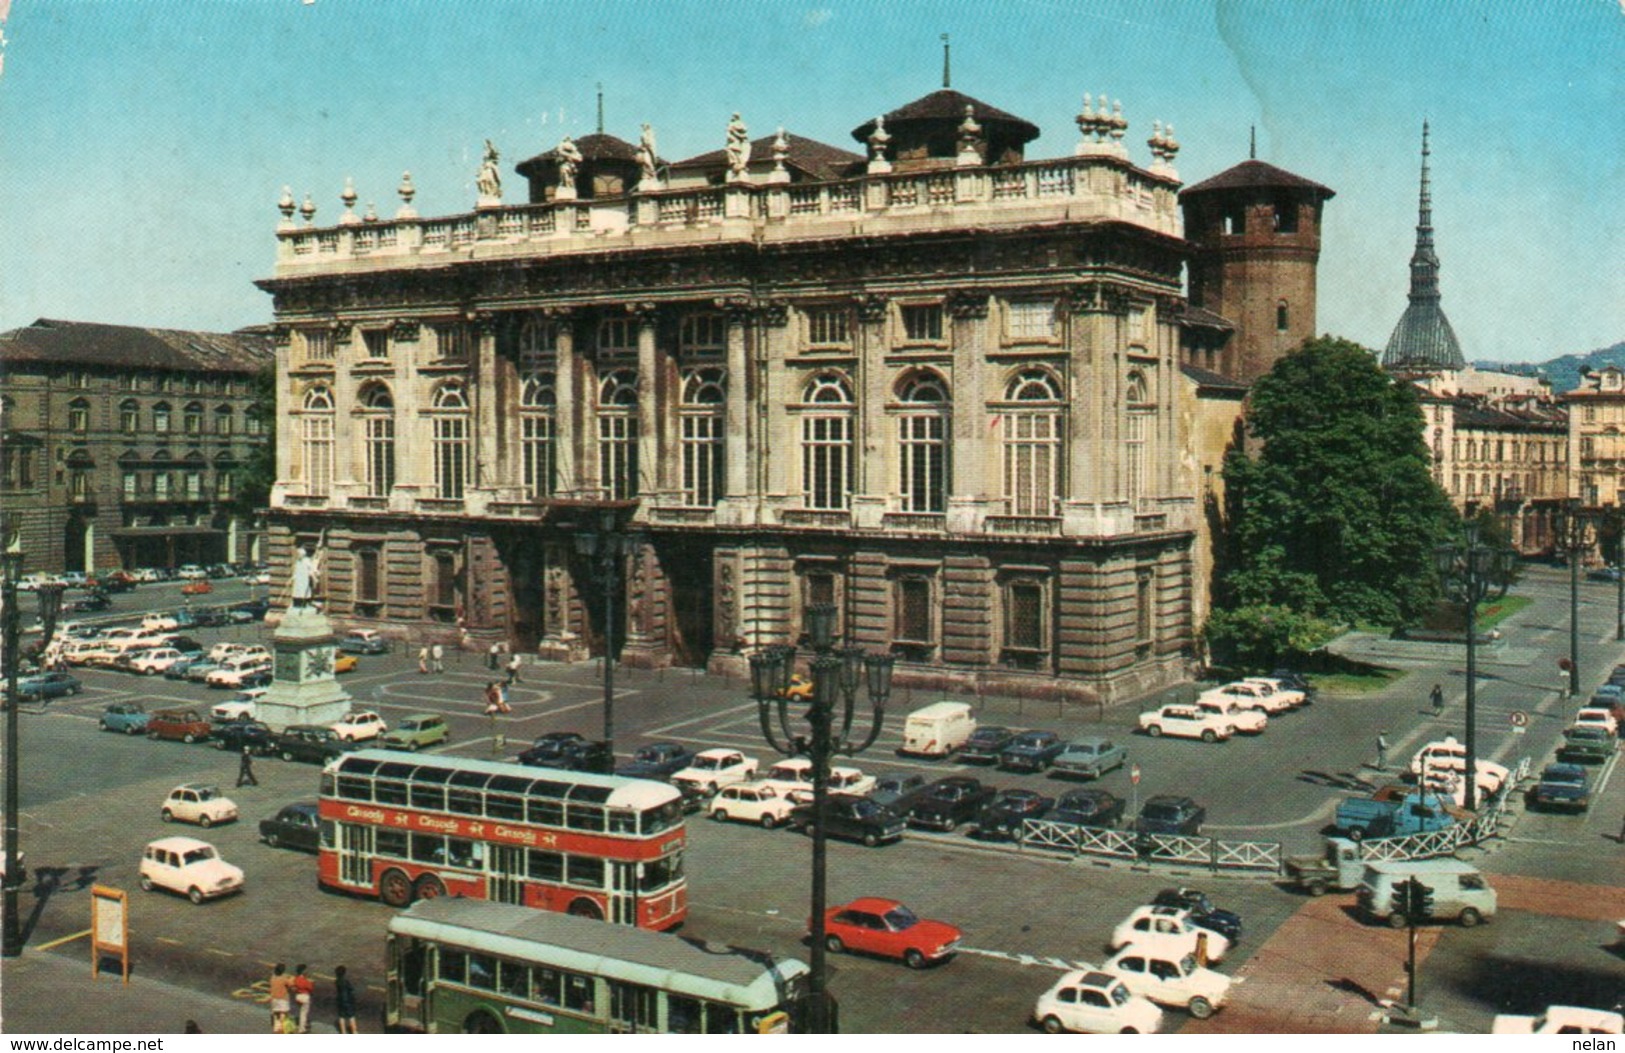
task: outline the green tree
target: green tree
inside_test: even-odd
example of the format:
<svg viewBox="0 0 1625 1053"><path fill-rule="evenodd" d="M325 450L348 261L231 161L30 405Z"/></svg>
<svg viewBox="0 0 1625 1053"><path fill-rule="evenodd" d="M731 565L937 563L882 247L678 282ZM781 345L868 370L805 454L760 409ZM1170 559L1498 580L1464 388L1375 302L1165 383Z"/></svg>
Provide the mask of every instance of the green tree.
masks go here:
<svg viewBox="0 0 1625 1053"><path fill-rule="evenodd" d="M1335 621L1365 621L1398 626L1428 611L1439 592L1433 561L1434 545L1453 537L1459 521L1447 497L1432 478L1423 437L1424 421L1414 389L1385 375L1371 352L1349 341L1324 336L1307 342L1254 384L1246 413L1247 444L1229 452L1224 468L1230 527L1228 569L1221 580L1221 601L1229 605L1280 605L1302 614Z"/></svg>
<svg viewBox="0 0 1625 1053"><path fill-rule="evenodd" d="M271 488L276 478L277 413L276 408L276 374L274 364L267 364L251 380L253 400L245 411L245 416L259 423L262 442L250 448L231 505L234 514L250 519L259 510L267 507Z"/></svg>

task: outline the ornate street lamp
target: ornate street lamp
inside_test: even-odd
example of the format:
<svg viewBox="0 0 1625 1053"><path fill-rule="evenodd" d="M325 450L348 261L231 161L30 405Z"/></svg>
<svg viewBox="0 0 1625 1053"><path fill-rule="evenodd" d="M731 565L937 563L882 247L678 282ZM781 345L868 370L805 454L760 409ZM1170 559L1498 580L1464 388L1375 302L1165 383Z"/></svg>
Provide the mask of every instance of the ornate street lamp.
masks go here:
<svg viewBox="0 0 1625 1053"><path fill-rule="evenodd" d="M1440 544L1435 550L1435 565L1447 595L1464 606L1467 650L1466 667L1465 787L1464 808L1474 810L1477 795L1476 778L1476 609L1483 600L1504 597L1510 582L1515 556L1511 549L1493 548L1480 544L1478 524L1469 520L1464 527L1462 542Z"/></svg>
<svg viewBox="0 0 1625 1053"><path fill-rule="evenodd" d="M1580 689L1578 619L1579 569L1582 554L1589 550L1594 540L1593 525L1597 517L1594 511L1583 508L1578 498L1569 498L1557 511L1555 546L1567 556L1570 569L1570 614L1569 693L1571 697L1577 696Z"/></svg>
<svg viewBox="0 0 1625 1053"><path fill-rule="evenodd" d="M858 646L835 647L833 640L836 610L832 604L811 605L806 612L808 634L817 653L810 663L813 685L812 696L803 719L805 730L800 732L790 717L787 693L796 652L794 647L773 644L750 658L752 689L763 735L774 750L786 756L806 755L812 763L813 790L811 918L811 965L809 997L809 1032L820 1034L831 1032L827 979L825 912L827 887L826 842L828 783L834 755L856 755L868 749L880 734L891 689L894 655L868 652ZM857 742L852 731L856 718L859 686L866 687L869 727Z"/></svg>
<svg viewBox="0 0 1625 1053"><path fill-rule="evenodd" d="M613 757L614 743L614 667L617 655L614 608L614 595L624 560L636 550L642 539L621 531L617 512L612 509L600 509L598 527L579 530L574 536L577 553L591 561L596 556L595 572L603 587L604 637L603 737Z"/></svg>

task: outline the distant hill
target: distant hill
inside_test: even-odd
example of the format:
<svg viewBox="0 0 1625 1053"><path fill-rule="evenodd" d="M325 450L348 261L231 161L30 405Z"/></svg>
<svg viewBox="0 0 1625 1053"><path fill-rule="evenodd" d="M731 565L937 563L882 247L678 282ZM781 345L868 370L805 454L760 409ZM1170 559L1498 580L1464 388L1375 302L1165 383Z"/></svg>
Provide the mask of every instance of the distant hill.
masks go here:
<svg viewBox="0 0 1625 1053"><path fill-rule="evenodd" d="M1579 386L1582 372L1612 365L1625 368L1625 340L1612 346L1585 353L1564 355L1541 363L1502 363L1476 362L1476 367L1524 375L1545 374L1550 380L1552 393L1563 394L1573 390Z"/></svg>

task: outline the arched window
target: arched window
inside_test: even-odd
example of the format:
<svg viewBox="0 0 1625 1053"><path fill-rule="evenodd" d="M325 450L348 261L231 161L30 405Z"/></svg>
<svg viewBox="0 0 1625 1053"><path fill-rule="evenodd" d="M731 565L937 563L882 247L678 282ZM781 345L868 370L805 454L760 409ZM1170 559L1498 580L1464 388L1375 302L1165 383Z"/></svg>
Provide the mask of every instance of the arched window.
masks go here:
<svg viewBox="0 0 1625 1053"><path fill-rule="evenodd" d="M68 426L70 431L83 434L89 431L90 405L89 400L82 398L76 398L69 402L68 411Z"/></svg>
<svg viewBox="0 0 1625 1053"><path fill-rule="evenodd" d="M160 402L153 407L153 432L160 434L168 434L171 429L171 405L166 402Z"/></svg>
<svg viewBox="0 0 1625 1053"><path fill-rule="evenodd" d="M1006 390L1006 402L1013 404L1002 414L1004 487L1008 515L1051 516L1057 514L1060 484L1060 446L1062 426L1062 395L1059 382L1053 374L1044 369L1027 369L1013 377Z"/></svg>
<svg viewBox="0 0 1625 1053"><path fill-rule="evenodd" d="M637 496L639 467L636 406L637 402L637 372L630 369L617 369L601 373L598 396L599 480L612 499L626 500Z"/></svg>
<svg viewBox="0 0 1625 1053"><path fill-rule="evenodd" d="M520 411L523 484L528 498L537 499L551 496L555 491L555 448L554 444L556 399L555 376L553 372L536 371L524 375L521 384ZM525 358L522 350L522 361L537 362L538 358Z"/></svg>
<svg viewBox="0 0 1625 1053"><path fill-rule="evenodd" d="M195 436L203 433L204 411L202 403L193 402L186 405L183 412L183 428L185 434Z"/></svg>
<svg viewBox="0 0 1625 1053"><path fill-rule="evenodd" d="M951 407L947 384L941 376L933 372L921 371L908 376L898 385L897 396L902 408L898 418L901 510L905 512L944 513L948 488L948 463L945 437Z"/></svg>
<svg viewBox="0 0 1625 1053"><path fill-rule="evenodd" d="M319 385L307 390L302 403L301 428L303 475L306 493L324 495L330 492L333 475L334 453L334 406L330 389Z"/></svg>
<svg viewBox="0 0 1625 1053"><path fill-rule="evenodd" d="M726 374L720 367L685 371L683 378L680 409L684 504L693 507L713 507L724 490L724 405L726 397Z"/></svg>
<svg viewBox="0 0 1625 1053"><path fill-rule="evenodd" d="M363 459L367 494L376 497L387 497L394 488L396 479L395 458L395 406L391 390L384 383L374 383L363 388L358 394L358 403L362 419Z"/></svg>
<svg viewBox="0 0 1625 1053"><path fill-rule="evenodd" d="M849 507L853 476L852 442L853 398L846 379L838 374L828 373L814 377L805 388L804 402L809 407L802 419L803 506L813 509L841 510Z"/></svg>
<svg viewBox="0 0 1625 1053"><path fill-rule="evenodd" d="M530 314L521 325L518 336L518 367L521 375L531 375L551 364L556 350L556 327L554 323Z"/></svg>
<svg viewBox="0 0 1625 1053"><path fill-rule="evenodd" d="M1289 306L1287 300L1283 299L1278 300L1276 308L1276 326L1278 331L1286 331L1289 327Z"/></svg>
<svg viewBox="0 0 1625 1053"><path fill-rule="evenodd" d="M1153 428L1154 404L1150 398L1145 377L1138 370L1129 375L1125 399L1126 406L1124 475L1125 497L1136 510L1145 496L1147 487L1148 445Z"/></svg>
<svg viewBox="0 0 1625 1053"><path fill-rule="evenodd" d="M470 437L469 405L463 388L457 382L448 382L435 390L431 403L432 436L436 497L447 500L461 500L469 481Z"/></svg>
<svg viewBox="0 0 1625 1053"><path fill-rule="evenodd" d="M230 405L219 405L215 411L215 434L222 436L228 436L234 434L234 411Z"/></svg>

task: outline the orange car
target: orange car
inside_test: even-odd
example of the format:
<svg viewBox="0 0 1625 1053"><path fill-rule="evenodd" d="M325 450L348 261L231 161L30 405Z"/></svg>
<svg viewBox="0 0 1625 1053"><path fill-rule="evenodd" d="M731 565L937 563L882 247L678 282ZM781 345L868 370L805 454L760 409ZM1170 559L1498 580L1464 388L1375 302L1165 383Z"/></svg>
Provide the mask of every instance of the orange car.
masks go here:
<svg viewBox="0 0 1625 1053"><path fill-rule="evenodd" d="M212 593L213 589L211 582L205 579L198 579L185 583L180 590L183 595L195 595Z"/></svg>

